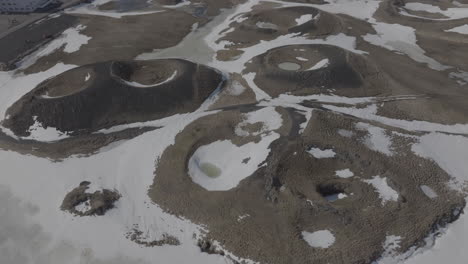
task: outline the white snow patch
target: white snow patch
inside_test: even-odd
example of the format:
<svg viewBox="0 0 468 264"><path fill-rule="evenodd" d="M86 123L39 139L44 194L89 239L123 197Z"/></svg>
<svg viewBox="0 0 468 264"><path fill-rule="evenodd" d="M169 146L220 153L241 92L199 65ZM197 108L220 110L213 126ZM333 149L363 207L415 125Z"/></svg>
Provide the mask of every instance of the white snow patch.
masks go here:
<svg viewBox="0 0 468 264"><path fill-rule="evenodd" d="M336 175L337 176L341 178L349 178L354 176L354 173L349 169L345 169L341 170L337 170L335 173Z"/></svg>
<svg viewBox="0 0 468 264"><path fill-rule="evenodd" d="M86 77L85 75L85 82L87 82L91 77L90 73L87 73Z"/></svg>
<svg viewBox="0 0 468 264"><path fill-rule="evenodd" d="M371 149L385 154L391 156L393 155L391 138L386 134L386 130L381 128L370 125L366 123L360 122L356 124L356 128L364 131L368 131L368 136L364 140L365 145Z"/></svg>
<svg viewBox="0 0 468 264"><path fill-rule="evenodd" d="M460 26L447 30L444 31L446 32L453 32L463 34L468 34L468 25L466 24L461 26Z"/></svg>
<svg viewBox="0 0 468 264"><path fill-rule="evenodd" d="M323 150L319 148L310 148L307 152L317 159L327 158L331 158L335 157L336 153L332 150L334 149L323 149Z"/></svg>
<svg viewBox="0 0 468 264"><path fill-rule="evenodd" d="M309 244L309 246L316 248L328 248L335 243L335 238L333 234L328 230L318 230L320 231L310 232L304 231L300 234L302 234L302 238Z"/></svg>
<svg viewBox="0 0 468 264"><path fill-rule="evenodd" d="M89 37L79 33L87 27L83 25L79 25L74 28L68 29L64 31L62 35L64 40L61 41L64 42L65 47L64 48L64 52L69 53L73 53L79 51L80 47L83 45L87 44L91 37Z"/></svg>
<svg viewBox="0 0 468 264"><path fill-rule="evenodd" d="M299 127L299 134L302 134L305 130L306 129L308 124L309 124L310 118L311 120L313 110L312 109L308 109L305 107L303 107L299 112L303 114L305 119L305 122L301 123Z"/></svg>
<svg viewBox="0 0 468 264"><path fill-rule="evenodd" d="M169 82L173 80L177 75L178 71L176 70L175 70L170 77L169 77L165 80L162 81L158 83L147 85L146 85L136 82L133 81L131 82L121 79L120 80L129 85L134 87L141 88L148 88L161 85Z"/></svg>
<svg viewBox="0 0 468 264"><path fill-rule="evenodd" d="M324 59L318 62L313 66L306 70L307 71L317 70L323 68L327 67L329 65L329 61L328 59Z"/></svg>
<svg viewBox="0 0 468 264"><path fill-rule="evenodd" d="M382 246L383 246L384 252L383 251L382 256L379 260L379 261L372 263L375 264L388 264L393 263L394 258L398 255L397 251L400 247L400 245L402 237L400 236L391 235L387 235L385 240Z"/></svg>
<svg viewBox="0 0 468 264"><path fill-rule="evenodd" d="M430 133L420 137L419 142L414 144L412 147L412 151L419 156L433 160L440 167L449 174L453 178L450 184L451 187L457 190L463 190L464 187L468 186L468 141L467 137L456 135L450 135L439 133Z"/></svg>
<svg viewBox="0 0 468 264"><path fill-rule="evenodd" d="M296 57L297 60L302 61L308 61L308 59L306 58L300 57Z"/></svg>
<svg viewBox="0 0 468 264"><path fill-rule="evenodd" d="M27 137L22 137L22 139L27 139L40 141L47 142L51 142L60 140L70 137L65 133L60 131L55 128L51 127L44 128L42 124L37 120L37 116L33 116L34 122L35 122L29 129L30 135Z"/></svg>
<svg viewBox="0 0 468 264"><path fill-rule="evenodd" d="M376 191L379 195L379 198L383 201L381 201L383 206L384 205L389 201L397 201L399 196L399 194L393 189L388 185L386 177L375 176L370 180L362 180L365 182L373 186L376 190Z"/></svg>
<svg viewBox="0 0 468 264"><path fill-rule="evenodd" d="M305 15L301 15L299 18L295 19L295 21L297 25L298 26L306 23L314 19L313 15L311 14L303 14Z"/></svg>
<svg viewBox="0 0 468 264"><path fill-rule="evenodd" d="M72 53L76 52L80 50L81 46L87 44L91 37L81 34L81 32L87 27L83 25L77 25L76 27L70 28L66 30L58 37L36 51L22 59L19 63L20 67L24 69L33 64L40 58L51 54L63 47L63 51L67 53Z"/></svg>

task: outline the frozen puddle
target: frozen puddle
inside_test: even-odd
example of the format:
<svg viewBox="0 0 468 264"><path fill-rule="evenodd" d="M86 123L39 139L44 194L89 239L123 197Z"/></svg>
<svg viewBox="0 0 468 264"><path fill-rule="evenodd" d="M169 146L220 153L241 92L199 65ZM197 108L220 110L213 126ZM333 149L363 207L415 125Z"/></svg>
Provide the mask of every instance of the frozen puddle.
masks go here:
<svg viewBox="0 0 468 264"><path fill-rule="evenodd" d="M270 151L269 145L280 136L275 133L270 133L257 143L252 142L239 146L234 145L230 140L217 141L199 148L195 152L189 161L188 168L189 175L195 183L210 191L224 191L229 190L237 186L239 182L251 175L258 169L260 164L266 159Z"/></svg>
<svg viewBox="0 0 468 264"><path fill-rule="evenodd" d="M296 71L301 69L301 66L299 64L291 62L284 62L279 64L278 63L278 68L283 69L281 70L292 71Z"/></svg>
<svg viewBox="0 0 468 264"><path fill-rule="evenodd" d="M319 230L321 231L312 232L312 233L305 231L302 232L302 237L311 247L318 248L328 248L335 243L335 238L333 234L328 230Z"/></svg>
<svg viewBox="0 0 468 264"><path fill-rule="evenodd" d="M330 202L333 202L347 197L349 196L344 193L337 193L339 194L334 194L326 196L325 197L326 200Z"/></svg>

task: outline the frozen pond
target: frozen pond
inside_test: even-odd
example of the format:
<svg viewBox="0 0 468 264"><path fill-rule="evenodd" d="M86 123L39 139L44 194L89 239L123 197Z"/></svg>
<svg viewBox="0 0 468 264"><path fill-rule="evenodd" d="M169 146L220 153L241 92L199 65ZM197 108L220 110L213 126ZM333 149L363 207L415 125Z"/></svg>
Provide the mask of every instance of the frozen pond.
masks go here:
<svg viewBox="0 0 468 264"><path fill-rule="evenodd" d="M278 63L278 68L289 71L296 71L301 69L301 66L299 64L291 62L284 62L279 64Z"/></svg>
<svg viewBox="0 0 468 264"><path fill-rule="evenodd" d="M211 178L216 178L220 176L222 172L217 166L211 163L206 162L201 164L200 165L200 170L207 176Z"/></svg>
<svg viewBox="0 0 468 264"><path fill-rule="evenodd" d="M343 193L336 193L338 194L333 194L326 196L325 197L326 200L330 202L333 202L347 197L347 195Z"/></svg>

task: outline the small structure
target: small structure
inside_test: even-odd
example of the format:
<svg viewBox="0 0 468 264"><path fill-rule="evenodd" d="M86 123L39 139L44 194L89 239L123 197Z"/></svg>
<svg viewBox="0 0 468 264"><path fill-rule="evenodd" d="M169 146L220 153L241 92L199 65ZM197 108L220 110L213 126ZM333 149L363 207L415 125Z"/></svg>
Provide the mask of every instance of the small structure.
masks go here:
<svg viewBox="0 0 468 264"><path fill-rule="evenodd" d="M32 12L38 9L43 8L52 3L56 2L56 0L0 0L0 12L26 13L31 12Z"/></svg>

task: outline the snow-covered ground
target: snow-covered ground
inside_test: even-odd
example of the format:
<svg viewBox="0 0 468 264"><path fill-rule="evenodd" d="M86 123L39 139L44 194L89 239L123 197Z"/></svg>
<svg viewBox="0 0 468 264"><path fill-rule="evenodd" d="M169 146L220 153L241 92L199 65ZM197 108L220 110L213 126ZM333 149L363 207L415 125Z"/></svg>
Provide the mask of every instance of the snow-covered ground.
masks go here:
<svg viewBox="0 0 468 264"><path fill-rule="evenodd" d="M237 146L228 140L218 141L198 148L190 159L188 166L189 174L194 182L206 189L212 191L220 191L232 189L238 185L240 181L251 175L257 170L259 166L267 157L270 151L268 146L280 136L275 133L262 137L261 141L257 143L251 142L241 146Z"/></svg>
<svg viewBox="0 0 468 264"><path fill-rule="evenodd" d="M127 141L117 142L88 157L73 156L59 162L0 149L0 164L3 172L0 178L0 261L7 264L98 264L128 264L165 263L230 263L224 257L200 253L192 234L200 235L205 228L164 212L149 199L146 192L154 177L155 162L169 145L173 144L176 135L196 119L212 113L201 110L194 113L173 116L157 123L163 127ZM357 125L358 130L369 131L364 143L373 150L392 155L391 139L384 129L363 122L372 121L387 126L423 133L411 147L415 154L434 161L453 178L451 186L460 192L468 180L468 124L445 125L423 121L410 121L389 118L377 115L378 105L372 102L377 98L349 98L331 95L292 96L282 95L273 99L254 83L255 72L242 75L264 108L247 114L235 132L240 136L260 136L262 140L238 146L227 140L217 141L197 149L189 161L189 174L196 183L209 190L228 190L253 173L268 155L270 143L280 136L273 131L282 126L281 119L273 106L292 107L310 119L313 111L299 104L311 99L329 110L365 120ZM427 56L425 51L417 45L415 30L407 26L376 22L372 17L381 1L334 0L322 5L316 5L273 1L285 6L313 6L328 12L345 14L361 19L368 19L377 33L363 36L369 43L403 54L436 70L446 70L448 67ZM399 237L389 235L383 246L389 253L380 260L378 264L438 264L448 262L456 264L466 263L468 253L462 246L468 244L468 216L464 213L458 221L450 225L432 247L415 250L410 258L408 254L398 255L391 252L398 248ZM116 189L123 195L114 208L102 217L75 217L58 210L64 195L86 179L100 188ZM241 50L245 53L233 61L223 62L213 58L209 65L227 72L241 73L252 58L270 49L291 44L331 44L362 55L366 52L356 49L356 38L341 33L321 39L313 39L291 34ZM77 66L59 63L46 71L28 75L16 72L0 72L0 119L4 119L7 108L42 81ZM34 63L38 58L52 53L62 48L64 52L76 52L92 38L82 34L83 25L66 30L61 36L22 61L20 66L25 67ZM231 23L244 19L241 14L248 12L261 1L255 0L242 4L203 39L214 50L224 49L229 43L216 42L229 30ZM167 233L178 238L182 245L147 248L136 244L123 235L136 225L151 239L158 239ZM96 6L110 0L99 0L90 5L82 5L66 12L78 14L109 16L115 18L153 13L161 11L117 13L97 10ZM376 176L372 179L364 181L374 187L383 204L398 200L398 193L389 186L385 177ZM335 238L329 230L311 232L302 231L302 237L311 247L326 248L333 245ZM408 3L404 8L442 14L454 19L468 17L466 8L450 8L445 11L431 5ZM44 128L37 122L31 129L31 139L46 141L61 139L65 136L52 128ZM315 149L308 150L315 158L331 158L335 156L333 149ZM243 124L253 124L263 122L262 131L250 133L243 128ZM246 88L239 83L230 90L232 95L240 95ZM438 195L427 185L420 188L430 199ZM350 177L354 175L349 169L335 171L338 177ZM339 135L349 138L355 136L351 130L338 130ZM295 21L300 24L315 18L306 14ZM460 26L447 31L466 34L466 26ZM328 61L322 60L309 70L327 67ZM373 103L364 109L355 107L359 103ZM125 127L137 127L143 124L133 124ZM249 216L238 216L240 221ZM336 102L347 106L335 106Z"/></svg>

